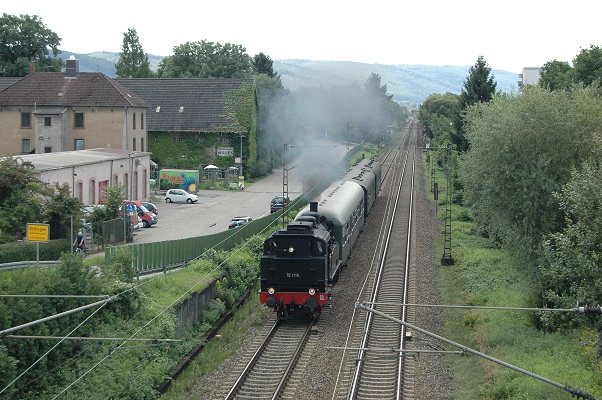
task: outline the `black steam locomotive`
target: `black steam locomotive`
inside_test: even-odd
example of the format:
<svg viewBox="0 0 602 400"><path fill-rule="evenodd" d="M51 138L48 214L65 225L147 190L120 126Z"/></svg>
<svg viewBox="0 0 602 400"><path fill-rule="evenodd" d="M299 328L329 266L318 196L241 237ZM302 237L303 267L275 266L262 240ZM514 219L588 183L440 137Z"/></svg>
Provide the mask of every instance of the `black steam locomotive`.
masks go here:
<svg viewBox="0 0 602 400"><path fill-rule="evenodd" d="M327 303L331 293L332 286L337 282L341 269L346 263L380 187L380 164L374 160L362 160L351 169L344 177L331 185L319 196L318 200L302 210L286 228L275 231L265 240L263 255L261 261L261 279L260 302L274 309L281 319L293 314L306 314L312 317L318 314Z"/></svg>

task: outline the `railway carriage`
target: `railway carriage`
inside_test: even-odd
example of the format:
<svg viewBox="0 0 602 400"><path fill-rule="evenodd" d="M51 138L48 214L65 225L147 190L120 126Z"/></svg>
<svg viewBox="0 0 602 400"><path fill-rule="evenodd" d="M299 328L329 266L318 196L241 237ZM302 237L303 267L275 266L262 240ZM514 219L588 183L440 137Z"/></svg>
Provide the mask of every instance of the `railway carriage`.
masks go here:
<svg viewBox="0 0 602 400"><path fill-rule="evenodd" d="M261 261L261 281L260 302L274 308L280 317L285 319L288 315L302 313L314 316L319 313L330 297L332 285L337 281L341 267L345 265L365 220L365 198L364 189L355 182L345 180L334 183L323 192L317 202L313 202L298 213L294 221L289 224L286 229L280 229L270 235L264 242L264 249Z"/></svg>
<svg viewBox="0 0 602 400"><path fill-rule="evenodd" d="M344 175L343 179L352 181L360 185L364 191L364 201L365 205L364 210L366 216L368 215L375 201L380 189L381 177L381 166L379 162L373 159L362 159L357 163Z"/></svg>

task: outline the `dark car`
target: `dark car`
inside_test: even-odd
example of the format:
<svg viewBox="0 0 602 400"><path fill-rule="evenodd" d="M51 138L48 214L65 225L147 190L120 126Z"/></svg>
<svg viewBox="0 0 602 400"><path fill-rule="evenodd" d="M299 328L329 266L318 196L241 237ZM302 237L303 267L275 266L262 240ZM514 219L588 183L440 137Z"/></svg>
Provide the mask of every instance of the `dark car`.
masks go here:
<svg viewBox="0 0 602 400"><path fill-rule="evenodd" d="M285 207L290 203L290 199L289 197L279 196L274 196L271 201L270 208L270 212L273 213L284 208Z"/></svg>
<svg viewBox="0 0 602 400"><path fill-rule="evenodd" d="M233 217L230 223L228 228L231 229L236 228L245 224L252 221L252 218L247 216L241 216L237 217Z"/></svg>
<svg viewBox="0 0 602 400"><path fill-rule="evenodd" d="M142 202L145 208L156 215L158 215L158 210L157 206L153 203L147 202Z"/></svg>

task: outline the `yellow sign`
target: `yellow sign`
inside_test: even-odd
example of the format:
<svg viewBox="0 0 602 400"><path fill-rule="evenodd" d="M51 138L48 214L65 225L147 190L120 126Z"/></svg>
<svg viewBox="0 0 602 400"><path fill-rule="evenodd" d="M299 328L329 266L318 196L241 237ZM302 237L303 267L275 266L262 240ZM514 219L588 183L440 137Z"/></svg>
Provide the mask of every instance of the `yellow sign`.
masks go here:
<svg viewBox="0 0 602 400"><path fill-rule="evenodd" d="M27 240L35 242L49 242L49 224L33 224L27 223Z"/></svg>

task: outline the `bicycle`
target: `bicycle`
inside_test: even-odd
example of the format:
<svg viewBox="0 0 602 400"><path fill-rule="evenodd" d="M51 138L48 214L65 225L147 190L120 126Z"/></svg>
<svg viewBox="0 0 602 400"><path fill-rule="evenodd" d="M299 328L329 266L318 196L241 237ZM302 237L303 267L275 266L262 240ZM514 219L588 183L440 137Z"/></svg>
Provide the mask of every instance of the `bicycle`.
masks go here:
<svg viewBox="0 0 602 400"><path fill-rule="evenodd" d="M80 255L80 256L85 257L85 249L78 247L75 250L75 254Z"/></svg>

